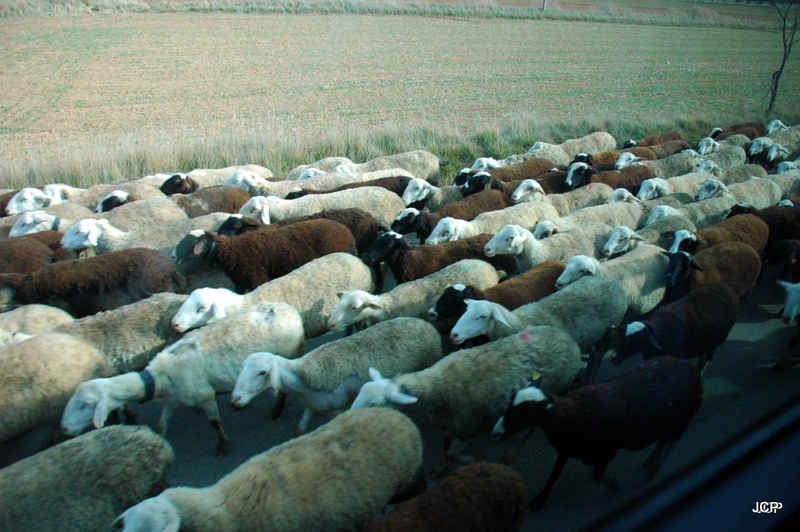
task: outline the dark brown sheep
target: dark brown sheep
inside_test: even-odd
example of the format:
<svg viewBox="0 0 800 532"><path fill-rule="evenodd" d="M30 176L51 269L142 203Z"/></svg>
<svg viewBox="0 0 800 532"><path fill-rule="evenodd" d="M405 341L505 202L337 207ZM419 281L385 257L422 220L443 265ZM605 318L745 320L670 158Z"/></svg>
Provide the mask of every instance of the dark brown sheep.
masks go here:
<svg viewBox="0 0 800 532"><path fill-rule="evenodd" d="M37 240L47 245L55 254L58 260L71 260L79 258L77 252L65 250L61 245L60 241L64 234L63 232L50 230L26 234L25 237Z"/></svg>
<svg viewBox="0 0 800 532"><path fill-rule="evenodd" d="M415 232L424 240L443 217L450 217L470 221L484 212L503 209L513 204L508 194L498 190L488 189L466 196L463 200L448 204L434 212L422 211L412 208L404 209L391 225L391 230L403 234ZM491 180L495 179L487 175Z"/></svg>
<svg viewBox="0 0 800 532"><path fill-rule="evenodd" d="M180 174L174 174L163 183L160 188L161 192L168 196L176 194L189 194L195 192L200 188L198 183L188 176Z"/></svg>
<svg viewBox="0 0 800 532"><path fill-rule="evenodd" d="M743 299L748 296L759 276L761 268L761 259L759 253L750 246L741 242L725 242L701 251L693 255L681 251L674 253L664 252L669 258L666 274L666 290L661 305L677 300L704 283L724 283L731 287L738 298Z"/></svg>
<svg viewBox="0 0 800 532"><path fill-rule="evenodd" d="M639 140L630 139L623 144L623 149L634 147L648 147L652 148L653 146L662 144L673 141L681 141L685 142L686 140L685 136L681 133L677 131L671 131L664 133L651 135Z"/></svg>
<svg viewBox="0 0 800 532"><path fill-rule="evenodd" d="M526 271L510 279L484 290L473 286L455 285L446 289L431 309L429 314L430 320L437 321L449 318L459 318L466 310L465 299L481 299L499 303L509 310L513 310L523 305L537 301L556 292L555 283L566 267L566 263L559 261L543 261Z"/></svg>
<svg viewBox="0 0 800 532"><path fill-rule="evenodd" d="M674 252L679 250L686 251L691 254L707 249L723 242L738 241L749 245L760 253L765 249L769 235L769 227L763 220L754 215L745 214L726 219L694 232L688 231L676 232L676 240L679 244L677 250L674 245L670 250Z"/></svg>
<svg viewBox="0 0 800 532"><path fill-rule="evenodd" d="M585 163L574 163L569 170L567 180L567 184L574 189L592 183L602 183L607 185L613 189L623 188L631 192L631 194L636 195L643 181L656 177L653 171L649 166L637 165L628 166L618 170L599 172Z"/></svg>
<svg viewBox="0 0 800 532"><path fill-rule="evenodd" d="M658 356L671 356L684 359L699 358L697 365L702 374L717 348L724 343L736 321L739 304L739 298L726 283L705 283L697 287L680 299L656 308L645 317L628 326L625 336L620 338L610 362L617 364L637 353L641 353L646 360Z"/></svg>
<svg viewBox="0 0 800 532"><path fill-rule="evenodd" d="M541 175L533 179L541 185L546 194L557 194L569 192L571 189L566 183L567 172L563 170L556 170Z"/></svg>
<svg viewBox="0 0 800 532"><path fill-rule="evenodd" d="M243 293L284 275L317 258L331 253L342 252L354 253L356 248L354 237L348 228L334 221L321 219L291 224L284 227L248 232L229 238L213 232L194 231L187 235L175 249L173 257L178 268L186 274L196 273L204 268L219 268L234 282L237 293Z"/></svg>
<svg viewBox="0 0 800 532"><path fill-rule="evenodd" d="M800 235L800 201L795 206L789 207L770 206L762 209L756 209L750 206L738 205L734 205L731 209L728 218L738 215L745 214L751 214L760 218L766 223L769 228L769 234L766 246L764 251L765 255L769 255L775 242L785 239L793 239Z"/></svg>
<svg viewBox="0 0 800 532"><path fill-rule="evenodd" d="M493 235L485 234L440 244L424 245L414 248L402 235L390 231L380 235L363 255L362 260L376 272L376 281L380 287L383 281L379 266L383 262L388 264L398 284L424 277L463 259L478 259L483 260L508 273L516 271L516 264L510 254L490 258L485 255L483 248Z"/></svg>
<svg viewBox="0 0 800 532"><path fill-rule="evenodd" d="M0 274L0 287L13 289L15 301L20 304L40 303L58 307L78 318L84 317L101 311L114 309L146 298L155 293L177 290L182 282L170 257L159 251L141 248L134 248L127 250L108 253L84 259L55 262L28 275L16 274Z"/></svg>
<svg viewBox="0 0 800 532"><path fill-rule="evenodd" d="M549 172L558 166L549 160L541 158L533 158L519 163L493 168L486 170L468 169L464 169L457 174L453 184L459 186L463 185L469 178L481 172L487 172L498 180L504 182L517 181L521 181L525 179L532 179Z"/></svg>
<svg viewBox="0 0 800 532"><path fill-rule="evenodd" d="M634 146L634 147L618 150L609 151L592 154L589 154L589 159L586 164L593 165L591 166L602 163L616 163L622 153L630 153L636 157L640 157L646 160L658 160L656 154L650 149L646 147L642 147Z"/></svg>
<svg viewBox="0 0 800 532"><path fill-rule="evenodd" d="M250 231L258 230L266 228L275 228L284 227L296 223L312 220L326 219L340 223L350 229L356 241L357 253L362 254L380 234L382 229L376 218L362 209L351 208L345 209L325 211L311 215L291 218L266 224L247 216L233 215L219 227L217 234L225 236L233 236Z"/></svg>
<svg viewBox="0 0 800 532"><path fill-rule="evenodd" d="M233 213L238 213L242 206L250 200L250 194L246 191L232 186L214 186L201 189L195 192L186 194L180 193L172 194L171 198L180 208L184 210L189 218L194 218L216 212Z"/></svg>
<svg viewBox="0 0 800 532"><path fill-rule="evenodd" d="M690 149L692 147L684 140L672 140L663 143L650 146L648 146L656 155L658 159L661 159L681 152L686 149Z"/></svg>
<svg viewBox="0 0 800 532"><path fill-rule="evenodd" d="M742 134L746 136L751 140L766 135L766 127L763 123L757 122L750 122L746 123L736 124L725 128L717 127L713 129L708 136L716 141L720 141L737 134Z"/></svg>
<svg viewBox="0 0 800 532"><path fill-rule="evenodd" d="M59 260L51 248L38 240L23 236L0 239L0 273L10 273L29 274Z"/></svg>
<svg viewBox="0 0 800 532"><path fill-rule="evenodd" d="M294 199L309 194L321 194L330 193L353 188L357 188L367 186L376 186L384 188L393 192L402 197L403 193L413 178L404 176L382 178L361 182L346 184L330 190L321 190L305 189L300 187L299 191L288 193L285 199Z"/></svg>
<svg viewBox="0 0 800 532"><path fill-rule="evenodd" d="M605 470L619 449L638 450L656 443L654 451L643 463L648 481L655 477L664 459L684 433L700 406L703 392L700 374L691 363L672 357L657 357L640 366L615 376L604 382L581 387L562 397L545 393L533 386L521 390L515 394L513 402L495 426L494 433L502 439L532 426L541 425L550 443L558 453L556 464L544 488L527 506L534 511L543 506L568 459L577 458L588 465L594 466L593 480L606 484L612 492L620 491L617 482L605 476Z"/></svg>
<svg viewBox="0 0 800 532"><path fill-rule="evenodd" d="M127 193L126 191L116 190L101 200L96 209L96 212L101 213L108 212L118 207L138 200L138 198Z"/></svg>
<svg viewBox="0 0 800 532"><path fill-rule="evenodd" d="M425 492L398 505L383 518L363 528L361 532L512 532L520 530L525 516L526 488L520 475L510 467L495 463L479 462L460 467Z"/></svg>

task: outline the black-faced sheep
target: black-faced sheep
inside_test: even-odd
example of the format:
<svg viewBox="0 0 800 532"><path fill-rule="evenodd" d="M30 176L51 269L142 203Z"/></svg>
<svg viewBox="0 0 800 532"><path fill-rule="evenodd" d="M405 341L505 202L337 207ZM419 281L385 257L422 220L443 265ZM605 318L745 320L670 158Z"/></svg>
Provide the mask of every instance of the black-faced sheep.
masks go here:
<svg viewBox="0 0 800 532"><path fill-rule="evenodd" d="M700 406L702 398L702 381L696 368L685 361L669 357L660 357L601 383L581 387L562 397L535 387L528 387L516 393L512 404L498 422L493 432L502 440L517 432L536 425L542 426L550 443L558 453L556 464L544 488L527 506L535 511L544 505L568 458L577 458L594 468L593 480L606 484L614 492L620 490L617 482L604 476L605 470L619 449L638 450L657 442L655 449L643 464L647 479L652 479L657 473L664 459L683 434Z"/></svg>
<svg viewBox="0 0 800 532"><path fill-rule="evenodd" d="M43 451L0 470L0 530L57 530L68 532L107 530L114 518L127 508L165 487L167 483L166 470L174 463L174 452L168 442L145 427L114 426L102 431L93 432Z"/></svg>
<svg viewBox="0 0 800 532"><path fill-rule="evenodd" d="M447 288L429 311L429 319L438 321L449 318L459 318L466 310L465 299L486 300L501 304L509 310L513 310L523 305L537 301L555 292L555 282L566 266L565 262L552 260L540 263L523 273L489 288L482 290L474 286L458 284Z"/></svg>
<svg viewBox="0 0 800 532"><path fill-rule="evenodd" d="M519 530L524 520L526 496L525 486L518 472L507 466L495 463L479 462L474 464L461 466L424 493L395 507L386 516L362 529L362 532L514 532Z"/></svg>
<svg viewBox="0 0 800 532"><path fill-rule="evenodd" d="M47 304L65 310L77 318L112 309L138 301L159 292L174 291L182 282L169 256L157 251L140 248L69 261L59 261L28 275L14 274L0 274L0 286L13 289L15 301L21 304L36 303Z"/></svg>
<svg viewBox="0 0 800 532"><path fill-rule="evenodd" d="M630 139L623 144L623 149L630 148L635 146L648 147L665 143L671 141L686 141L685 135L677 131L670 131L665 133L651 135L639 140Z"/></svg>
<svg viewBox="0 0 800 532"><path fill-rule="evenodd" d="M637 158L641 158L648 161L654 161L658 159L655 153L650 149L646 147L642 147L634 146L634 147L618 150L613 150L596 153L590 153L586 163L593 166L597 164L606 163L616 164L622 154L628 153Z"/></svg>
<svg viewBox="0 0 800 532"><path fill-rule="evenodd" d="M715 140L720 141L737 134L742 134L746 136L751 140L766 134L766 127L763 123L757 122L750 122L746 123L743 123L731 125L726 128L716 127L712 129L708 136L709 137Z"/></svg>
<svg viewBox="0 0 800 532"><path fill-rule="evenodd" d="M174 174L162 183L159 189L162 193L168 196L176 194L190 194L196 192L201 186L193 179L187 175L183 174Z"/></svg>
<svg viewBox="0 0 800 532"><path fill-rule="evenodd" d="M391 230L402 234L416 232L423 241L443 217L450 217L469 221L484 212L498 210L512 205L510 198L502 192L497 190L484 190L475 194L469 195L465 194L465 198L459 201L451 203L442 207L435 212L421 211L411 208L404 209L392 223Z"/></svg>
<svg viewBox="0 0 800 532"><path fill-rule="evenodd" d="M311 433L291 440L249 459L213 485L203 488L178 487L169 489L126 510L116 521L124 525L123 532L140 532L146 530L193 530L197 532L249 532L257 530L281 530L285 532L303 532L311 530L357 530L372 521L385 505L420 493L425 485L422 467L422 440L419 430L409 418L398 412L386 409L345 412Z"/></svg>
<svg viewBox="0 0 800 532"><path fill-rule="evenodd" d="M292 224L280 228L249 232L229 238L221 236L213 232L193 231L184 238L174 254L175 264L186 273L198 272L198 261L202 261L208 267L217 267L232 279L238 293L243 293L271 280L280 277L317 258L335 252L355 252L355 240L350 230L337 222L321 219Z"/></svg>
<svg viewBox="0 0 800 532"><path fill-rule="evenodd" d="M607 185L613 189L623 188L629 191L633 194L637 194L643 181L653 178L655 174L649 167L641 165L628 166L618 170L600 172L591 168L585 163L575 163L569 168L567 179L567 185L574 189L575 188L592 183L602 183Z"/></svg>
<svg viewBox="0 0 800 532"><path fill-rule="evenodd" d="M328 210L307 216L295 217L267 224L248 216L235 214L222 224L216 232L218 235L230 237L247 232L269 228L276 228L307 221L325 219L340 223L349 229L355 238L357 251L360 255L369 247L382 231L380 224L372 215L360 209L352 208L353 209Z"/></svg>
<svg viewBox="0 0 800 532"><path fill-rule="evenodd" d="M572 189L566 184L567 171L563 170L554 170L538 176L534 180L539 184L546 194L559 194L568 192Z"/></svg>
<svg viewBox="0 0 800 532"><path fill-rule="evenodd" d="M522 162L505 166L490 168L486 172L501 182L515 182L538 177L551 171L558 165L547 159L537 158L533 158ZM482 172L482 170L472 170L465 172L462 170L456 177L453 185L464 185L466 181L477 173Z"/></svg>
<svg viewBox="0 0 800 532"><path fill-rule="evenodd" d="M728 218L705 228L696 231L682 230L676 231L674 235L674 241L669 251L674 253L680 250L693 254L704 249L707 249L723 242L734 241L744 242L754 248L760 254L766 246L769 235L769 227L763 220L753 215L742 215Z"/></svg>
<svg viewBox="0 0 800 532"><path fill-rule="evenodd" d="M482 191L491 190L497 190L510 199L510 197L513 193L524 180L503 182L486 172L479 172L469 178L463 186L463 196L469 196Z"/></svg>
<svg viewBox="0 0 800 532"><path fill-rule="evenodd" d="M697 366L702 375L717 348L724 343L736 321L740 300L726 283L706 283L697 287L680 299L656 308L643 319L627 324L623 337L616 342L612 340L615 350L611 358L612 363L617 364L637 353L641 353L646 360L658 356L669 356L685 359L700 357Z"/></svg>
<svg viewBox="0 0 800 532"><path fill-rule="evenodd" d="M670 258L665 277L667 289L662 303L674 302L702 284L713 282L721 282L729 285L740 300L747 297L758 279L761 268L761 259L759 253L750 246L741 242L725 242L699 252L693 256L685 252L664 253Z"/></svg>
<svg viewBox="0 0 800 532"><path fill-rule="evenodd" d="M115 190L103 198L98 204L95 210L98 213L104 213L131 202L137 201L139 198L132 195L125 191L119 190Z"/></svg>

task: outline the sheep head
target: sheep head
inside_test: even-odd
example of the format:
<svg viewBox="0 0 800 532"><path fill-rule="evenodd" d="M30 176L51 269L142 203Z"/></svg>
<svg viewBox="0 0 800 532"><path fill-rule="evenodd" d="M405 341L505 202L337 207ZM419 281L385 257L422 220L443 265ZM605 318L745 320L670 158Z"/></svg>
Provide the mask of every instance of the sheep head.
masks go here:
<svg viewBox="0 0 800 532"><path fill-rule="evenodd" d="M13 224L9 232L9 237L21 236L32 233L50 230L57 230L59 219L55 216L40 210L25 212Z"/></svg>
<svg viewBox="0 0 800 532"><path fill-rule="evenodd" d="M599 267L599 262L594 258L583 255L576 255L567 260L567 265L562 273L557 279L555 285L557 291L587 275L597 275Z"/></svg>
<svg viewBox="0 0 800 532"><path fill-rule="evenodd" d="M231 405L235 408L242 408L258 395L270 387L276 394L282 390L281 373L280 368L283 358L270 352L257 352L249 355L244 361L231 395Z"/></svg>
<svg viewBox="0 0 800 532"><path fill-rule="evenodd" d="M535 386L529 386L516 392L511 405L497 421L492 431L493 435L502 442L514 434L540 423L545 411L552 403L542 390Z"/></svg>

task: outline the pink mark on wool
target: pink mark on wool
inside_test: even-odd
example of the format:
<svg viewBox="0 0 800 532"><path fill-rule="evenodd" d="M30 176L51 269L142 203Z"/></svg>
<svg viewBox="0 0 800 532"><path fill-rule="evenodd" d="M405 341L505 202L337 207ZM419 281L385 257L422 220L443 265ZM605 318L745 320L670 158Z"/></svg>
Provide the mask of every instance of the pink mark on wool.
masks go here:
<svg viewBox="0 0 800 532"><path fill-rule="evenodd" d="M595 187L592 185L590 185L586 188L589 190L593 189Z"/></svg>
<svg viewBox="0 0 800 532"><path fill-rule="evenodd" d="M521 339L525 339L526 340L530 338L531 336L529 333L525 332L526 333L521 333L520 336Z"/></svg>

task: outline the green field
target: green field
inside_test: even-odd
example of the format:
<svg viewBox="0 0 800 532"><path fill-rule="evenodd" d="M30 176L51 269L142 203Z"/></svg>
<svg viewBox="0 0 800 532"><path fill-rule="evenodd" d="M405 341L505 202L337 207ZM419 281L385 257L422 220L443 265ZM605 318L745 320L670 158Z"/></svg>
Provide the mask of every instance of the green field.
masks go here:
<svg viewBox="0 0 800 532"><path fill-rule="evenodd" d="M425 148L459 164L479 155L503 156L526 149L535 140L558 141L602 128L625 138L677 126L698 139L713 124L763 117L765 89L782 53L779 33L723 28L637 25L572 21L335 14L143 13L103 13L87 16L11 17L0 24L0 151L0 178L5 187L56 181L83 183L129 178L144 174L250 162L265 165L281 175L295 165L326 155L346 155L356 160L391 151ZM796 53L784 75L775 116L793 125L800 120L800 61Z"/></svg>

